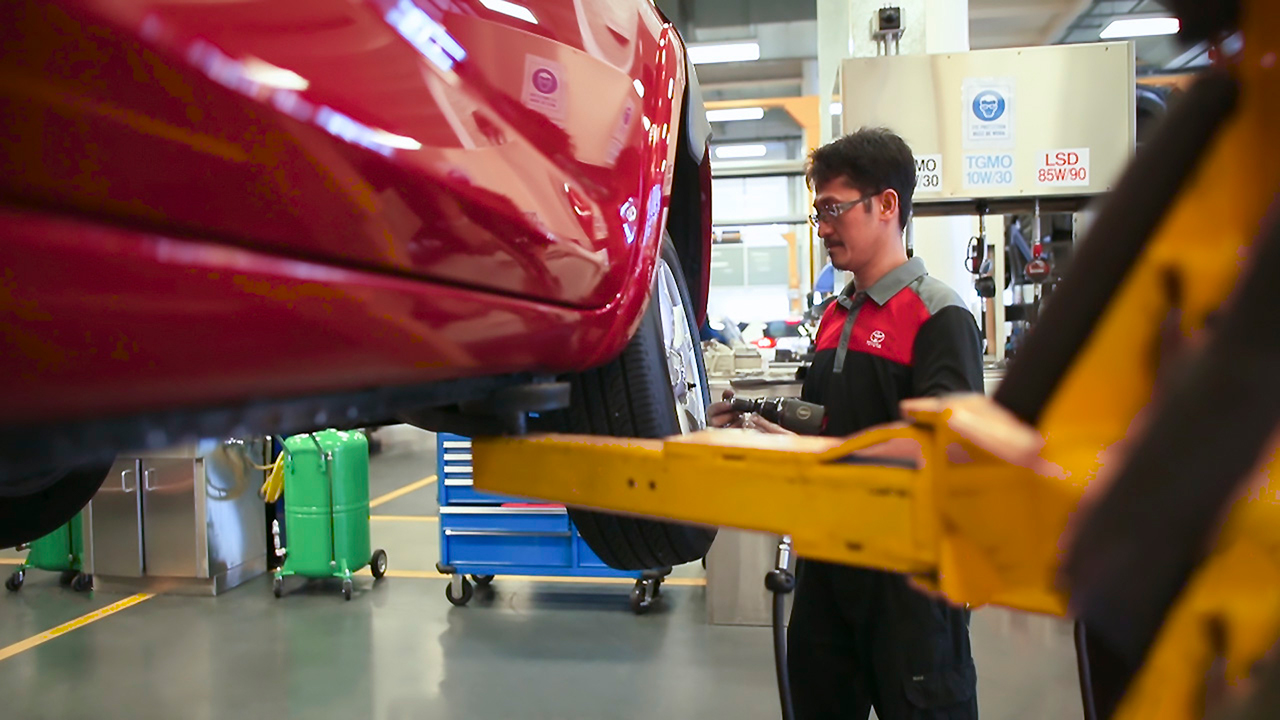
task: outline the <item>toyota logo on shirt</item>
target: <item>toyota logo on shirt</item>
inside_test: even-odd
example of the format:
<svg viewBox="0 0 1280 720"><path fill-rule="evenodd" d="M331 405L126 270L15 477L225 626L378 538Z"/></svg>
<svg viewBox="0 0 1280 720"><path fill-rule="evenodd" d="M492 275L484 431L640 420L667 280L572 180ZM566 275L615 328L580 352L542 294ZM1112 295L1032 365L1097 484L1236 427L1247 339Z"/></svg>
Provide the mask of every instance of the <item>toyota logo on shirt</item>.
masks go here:
<svg viewBox="0 0 1280 720"><path fill-rule="evenodd" d="M882 331L876 330L870 336L867 342L868 345L874 348L881 349L882 345L886 338L886 335Z"/></svg>

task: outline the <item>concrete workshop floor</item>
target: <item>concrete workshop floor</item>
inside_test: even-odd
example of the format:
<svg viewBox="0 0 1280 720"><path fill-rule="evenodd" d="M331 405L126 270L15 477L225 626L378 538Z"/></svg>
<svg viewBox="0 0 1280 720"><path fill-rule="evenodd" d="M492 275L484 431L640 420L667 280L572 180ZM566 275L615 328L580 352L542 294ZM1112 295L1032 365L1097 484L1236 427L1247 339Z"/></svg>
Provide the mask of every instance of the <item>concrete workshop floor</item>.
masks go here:
<svg viewBox="0 0 1280 720"><path fill-rule="evenodd" d="M218 598L154 597L36 644L29 639L122 600L123 595L80 595L57 586L56 574L32 571L20 593L0 593L0 693L6 718L171 720L216 718L405 719L466 717L478 720L529 718L615 719L777 718L770 635L766 628L717 627L705 625L703 574L696 565L678 569L683 585L664 585L665 605L643 618L628 611L629 584L560 583L497 578L491 595L480 594L467 608L454 608L443 598L445 580L433 576L437 554L435 484L426 484L374 507L373 545L387 549L392 576L377 585L363 576L352 601L344 603L336 585L286 584L287 597L276 601L264 576ZM1061 720L1081 718L1070 626L1048 619L986 609L974 615L972 630L980 677L980 701L984 720ZM385 451L373 459L371 495L376 499L434 474L434 450L427 435L401 427L387 434ZM3 552L0 572L7 576L18 553Z"/></svg>

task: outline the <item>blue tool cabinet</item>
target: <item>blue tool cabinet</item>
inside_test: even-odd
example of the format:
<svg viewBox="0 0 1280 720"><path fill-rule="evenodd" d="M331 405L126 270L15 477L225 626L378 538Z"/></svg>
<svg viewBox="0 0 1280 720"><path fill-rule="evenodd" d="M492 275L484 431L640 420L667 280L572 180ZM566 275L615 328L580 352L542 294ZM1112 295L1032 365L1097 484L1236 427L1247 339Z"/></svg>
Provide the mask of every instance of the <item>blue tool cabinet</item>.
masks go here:
<svg viewBox="0 0 1280 720"><path fill-rule="evenodd" d="M662 579L670 568L653 571L621 571L608 567L585 543L562 506L541 504L526 499L479 492L473 487L471 443L467 437L445 433L437 433L437 461L440 543L439 571L452 576L445 595L453 605L466 605L475 594L472 582L485 587L498 575L582 577L622 577L635 579L631 600L632 609L638 613L646 612L656 600Z"/></svg>

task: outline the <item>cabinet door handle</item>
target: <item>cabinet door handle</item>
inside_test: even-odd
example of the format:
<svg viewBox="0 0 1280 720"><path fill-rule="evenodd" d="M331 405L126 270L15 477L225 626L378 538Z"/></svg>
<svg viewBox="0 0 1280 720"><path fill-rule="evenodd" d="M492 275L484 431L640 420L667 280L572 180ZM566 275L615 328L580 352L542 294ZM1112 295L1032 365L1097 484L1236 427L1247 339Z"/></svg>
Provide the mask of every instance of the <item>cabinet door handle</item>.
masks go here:
<svg viewBox="0 0 1280 720"><path fill-rule="evenodd" d="M126 469L121 472L121 485L123 493L130 493L136 491L136 482L133 490L129 489L127 482L127 476L135 471Z"/></svg>
<svg viewBox="0 0 1280 720"><path fill-rule="evenodd" d="M155 471L151 469L144 470L144 489L149 492L155 490L156 488L152 486L151 481L153 475Z"/></svg>

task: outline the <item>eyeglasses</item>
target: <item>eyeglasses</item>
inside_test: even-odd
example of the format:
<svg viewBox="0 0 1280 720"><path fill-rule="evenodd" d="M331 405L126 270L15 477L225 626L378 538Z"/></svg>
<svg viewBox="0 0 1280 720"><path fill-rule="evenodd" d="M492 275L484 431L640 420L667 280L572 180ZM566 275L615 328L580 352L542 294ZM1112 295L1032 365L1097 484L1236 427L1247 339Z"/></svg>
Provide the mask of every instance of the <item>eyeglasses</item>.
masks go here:
<svg viewBox="0 0 1280 720"><path fill-rule="evenodd" d="M880 191L873 194L863 196L853 200L833 205L829 205L819 209L814 213L808 216L809 221L811 225L816 226L822 221L832 223L841 215L857 205L865 203L871 200L883 191Z"/></svg>

